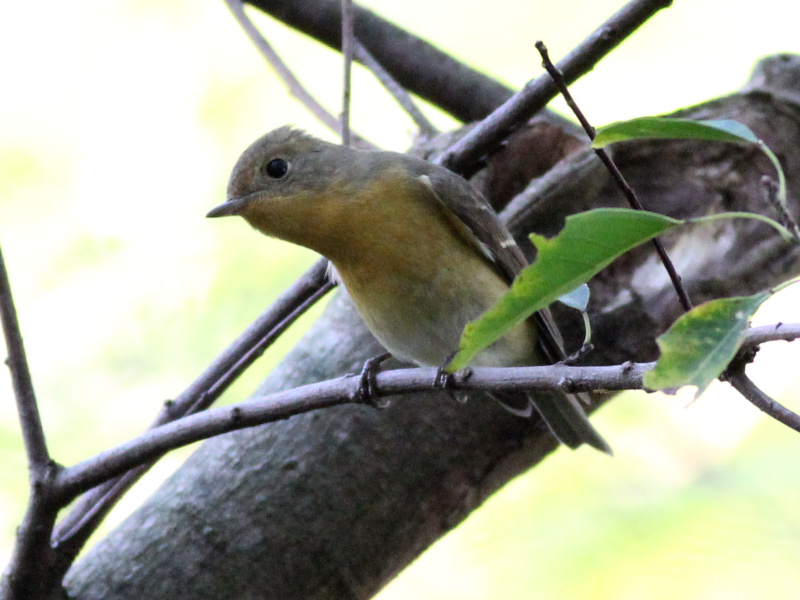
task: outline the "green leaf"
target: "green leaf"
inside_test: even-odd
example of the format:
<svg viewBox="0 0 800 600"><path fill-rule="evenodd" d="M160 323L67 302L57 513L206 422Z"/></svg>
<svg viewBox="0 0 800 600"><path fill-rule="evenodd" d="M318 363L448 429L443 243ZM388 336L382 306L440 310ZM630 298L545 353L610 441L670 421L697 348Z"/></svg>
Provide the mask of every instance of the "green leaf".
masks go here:
<svg viewBox="0 0 800 600"><path fill-rule="evenodd" d="M661 354L655 368L644 375L644 384L647 388L655 390L679 387L683 385L694 385L698 388L696 396L700 395L712 381L720 375L736 354L746 333L751 316L772 293L764 292L749 296L713 300L696 307L676 320L667 332L657 339Z"/></svg>
<svg viewBox="0 0 800 600"><path fill-rule="evenodd" d="M746 144L754 145L762 151L775 168L778 182L776 200L786 215L791 214L788 207L786 178L777 156L745 125L733 120L698 120L655 117L644 117L616 123L600 129L592 143L592 147L598 149L616 142L640 139L692 139ZM800 239L800 229L793 225L791 235L795 241Z"/></svg>
<svg viewBox="0 0 800 600"><path fill-rule="evenodd" d="M500 338L509 330L533 314L587 281L624 252L678 225L681 221L645 211L606 208L593 210L567 217L564 229L556 236L550 239L533 234L529 237L537 248L537 260L518 276L508 293L478 319L468 324L463 332L458 352L447 368L450 372L466 367L478 353Z"/></svg>
<svg viewBox="0 0 800 600"><path fill-rule="evenodd" d="M655 117L645 117L612 124L599 130L592 144L592 148L602 148L612 143L623 141L639 139L692 139L727 142L758 144L759 140L748 127L736 121L730 120L712 120L704 121Z"/></svg>

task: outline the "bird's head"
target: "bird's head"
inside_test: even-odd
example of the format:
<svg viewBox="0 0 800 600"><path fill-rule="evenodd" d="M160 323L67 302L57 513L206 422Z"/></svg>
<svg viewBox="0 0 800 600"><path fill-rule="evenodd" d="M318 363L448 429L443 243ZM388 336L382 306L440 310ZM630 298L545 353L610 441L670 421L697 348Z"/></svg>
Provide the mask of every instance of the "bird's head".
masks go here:
<svg viewBox="0 0 800 600"><path fill-rule="evenodd" d="M227 190L227 201L211 210L206 217L218 217L236 215L243 217L255 228L266 234L313 248L309 242L319 224L341 209L339 198L347 193L348 182L352 180L350 165L354 162L351 149L317 139L300 130L285 125L263 136L247 148L234 166Z"/></svg>

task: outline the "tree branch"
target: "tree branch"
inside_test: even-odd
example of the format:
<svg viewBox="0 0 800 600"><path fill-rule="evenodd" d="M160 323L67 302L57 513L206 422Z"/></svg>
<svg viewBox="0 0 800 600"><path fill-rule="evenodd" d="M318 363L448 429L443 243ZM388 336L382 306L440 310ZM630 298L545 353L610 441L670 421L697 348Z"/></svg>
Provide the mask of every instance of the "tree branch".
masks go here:
<svg viewBox="0 0 800 600"><path fill-rule="evenodd" d="M30 493L25 515L17 530L16 543L9 565L0 578L0 597L10 600L23 600L27 598L42 597L51 591L54 584L58 587L59 576L55 581L51 578L42 576L51 566L54 557L49 545L50 536L59 508L53 501L53 477L58 468L50 457L34 391L4 258L0 251L0 314L8 355L7 364L10 370L28 463Z"/></svg>
<svg viewBox="0 0 800 600"><path fill-rule="evenodd" d="M781 340L786 341L793 341L800 338L800 324L792 323L779 323L774 325L768 325L750 328L746 335L743 345L751 347L765 342Z"/></svg>
<svg viewBox="0 0 800 600"><path fill-rule="evenodd" d="M343 58L343 97L341 119L341 133L342 145L349 147L351 145L350 138L350 126L351 92L352 84L351 77L354 48L353 19L353 7L352 0L341 0L342 45L341 50Z"/></svg>
<svg viewBox="0 0 800 600"><path fill-rule="evenodd" d="M456 143L440 156L437 162L458 173L472 173L481 157L492 150L515 129L545 107L559 92L550 75L546 73L529 83ZM659 10L671 6L671 0L633 0L605 22L562 60L557 66L567 83L571 84L592 69L598 62Z"/></svg>
<svg viewBox="0 0 800 600"><path fill-rule="evenodd" d="M744 397L763 412L795 431L800 432L800 416L785 407L767 395L750 380L742 369L728 374L725 379Z"/></svg>
<svg viewBox="0 0 800 600"><path fill-rule="evenodd" d="M49 466L50 458L34 391L31 377L5 263L0 251L0 314L8 355L6 363L10 371L31 477L32 484L40 470Z"/></svg>

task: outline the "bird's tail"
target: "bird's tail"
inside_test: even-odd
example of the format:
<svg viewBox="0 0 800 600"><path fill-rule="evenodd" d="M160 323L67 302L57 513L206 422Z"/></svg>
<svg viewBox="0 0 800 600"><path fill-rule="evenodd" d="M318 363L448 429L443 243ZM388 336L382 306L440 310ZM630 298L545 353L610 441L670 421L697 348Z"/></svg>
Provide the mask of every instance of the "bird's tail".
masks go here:
<svg viewBox="0 0 800 600"><path fill-rule="evenodd" d="M558 440L571 448L576 448L584 443L610 455L614 454L609 445L590 422L578 398L585 401L589 398L588 394L582 393L577 395L552 393L542 393L529 398L549 428ZM562 362L566 357L562 336L548 308L534 314L534 321L540 334L538 338L539 348L550 363Z"/></svg>
<svg viewBox="0 0 800 600"><path fill-rule="evenodd" d="M590 422L577 398L569 394L543 393L531 397L534 406L557 439L571 448L576 448L584 443L610 455L614 454L610 446Z"/></svg>
<svg viewBox="0 0 800 600"><path fill-rule="evenodd" d="M553 392L545 392L537 394L501 393L495 392L491 395L502 407L513 414L523 417L530 417L534 410L538 412L544 422L556 438L562 443L574 449L585 443L610 455L614 454L609 445L591 423L578 400L572 395Z"/></svg>

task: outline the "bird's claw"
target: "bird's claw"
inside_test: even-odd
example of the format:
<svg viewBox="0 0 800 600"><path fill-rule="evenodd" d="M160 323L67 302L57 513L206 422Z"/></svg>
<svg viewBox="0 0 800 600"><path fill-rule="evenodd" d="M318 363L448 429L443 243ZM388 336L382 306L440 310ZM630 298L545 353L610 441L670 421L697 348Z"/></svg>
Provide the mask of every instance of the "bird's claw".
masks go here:
<svg viewBox="0 0 800 600"><path fill-rule="evenodd" d="M391 353L386 353L367 359L364 363L359 378L359 383L355 392L353 400L357 403L367 404L377 408L386 408L389 404L388 400L379 396L377 387L376 376L380 368L381 364L391 357Z"/></svg>

